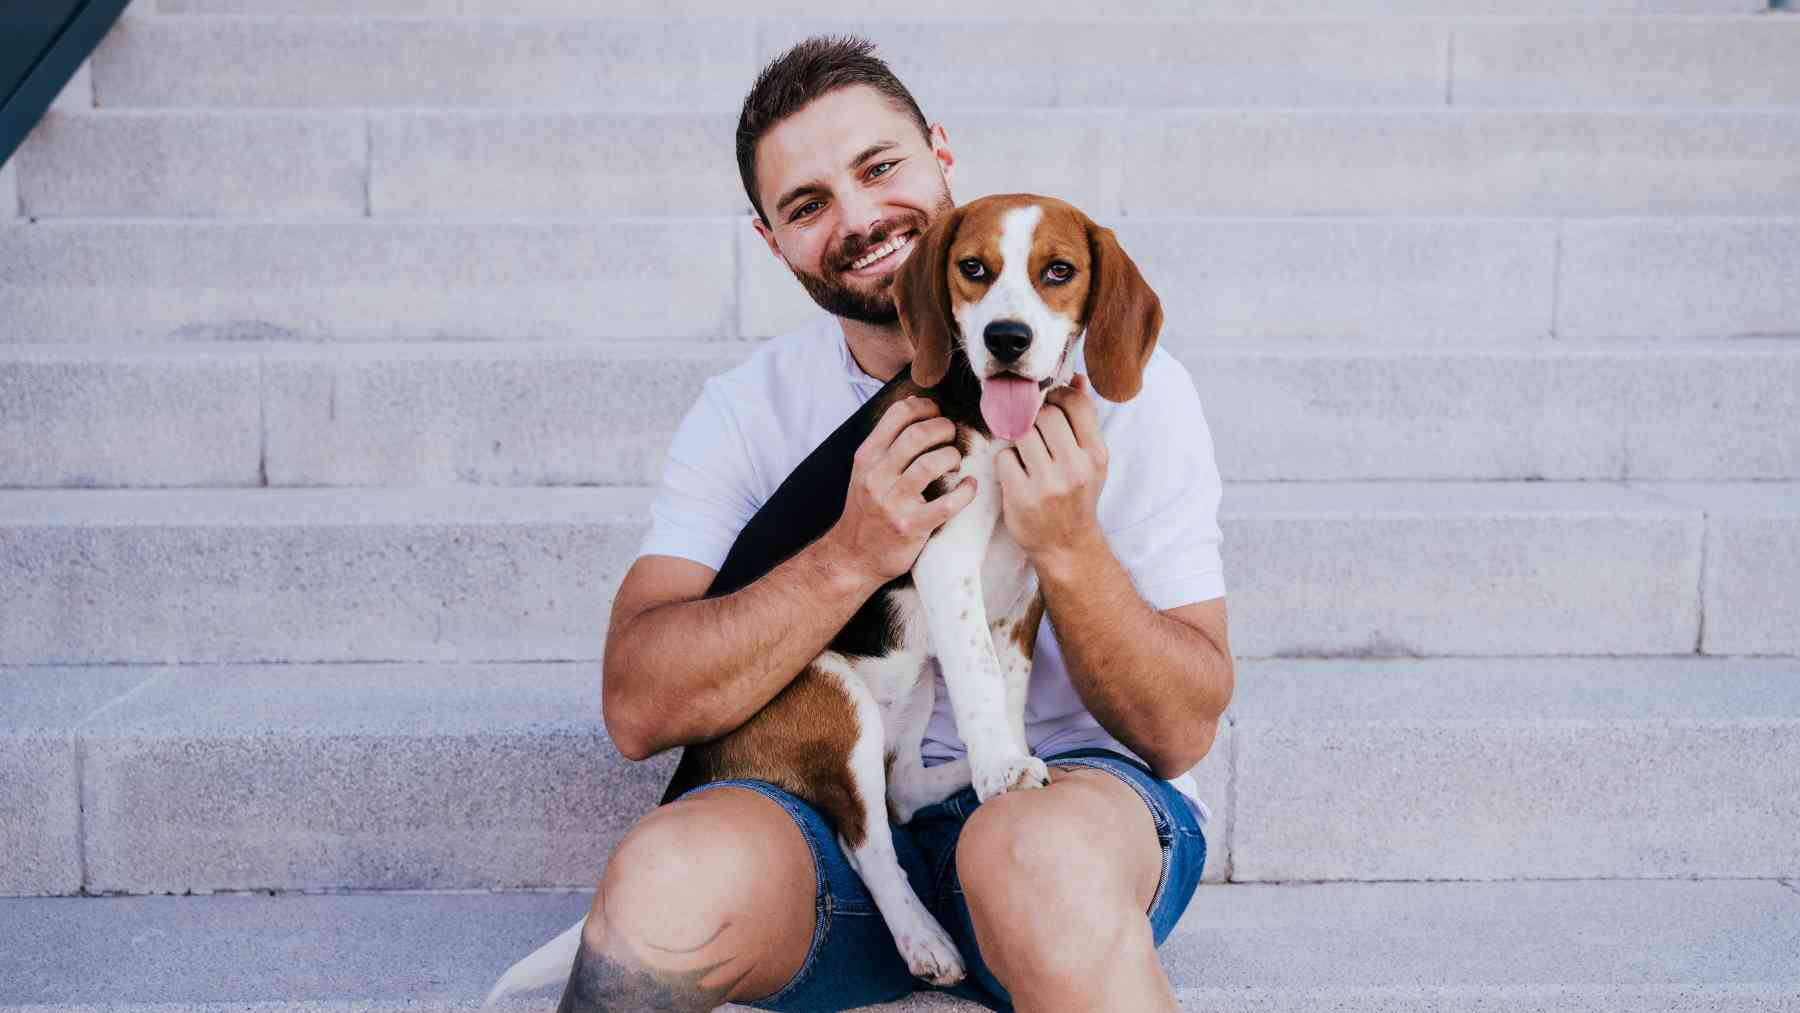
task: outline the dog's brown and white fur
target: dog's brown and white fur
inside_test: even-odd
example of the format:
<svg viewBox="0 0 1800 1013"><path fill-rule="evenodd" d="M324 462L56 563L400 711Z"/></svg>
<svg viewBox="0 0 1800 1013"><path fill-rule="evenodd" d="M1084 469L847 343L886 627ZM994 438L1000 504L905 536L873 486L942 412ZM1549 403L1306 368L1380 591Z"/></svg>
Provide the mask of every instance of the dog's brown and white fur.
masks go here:
<svg viewBox="0 0 1800 1013"><path fill-rule="evenodd" d="M1093 389L1113 403L1136 396L1162 322L1160 302L1111 233L1062 200L1023 193L985 197L948 212L921 235L894 279L895 304L915 353L909 370L861 409L876 418L901 397L931 397L956 425L960 467L936 479L924 496L935 500L971 473L978 478L975 498L931 536L910 571L877 591L887 619L876 654L843 651L843 633L748 723L720 739L688 747L665 800L692 786L729 778L764 779L798 795L824 814L876 903L912 973L938 984L952 984L966 973L957 947L913 892L897 860L889 826L973 783L978 798L1048 783L1046 765L1030 754L1022 721L1034 645L1045 604L1030 559L1007 533L994 461L1014 443L996 436L983 414L983 393L997 373L1036 382L1036 406L1049 388L1072 381L1072 346L1085 331L1085 354ZM488 999L566 979L585 919L507 971ZM934 705L933 655L939 660L966 758L926 769L919 751Z"/></svg>

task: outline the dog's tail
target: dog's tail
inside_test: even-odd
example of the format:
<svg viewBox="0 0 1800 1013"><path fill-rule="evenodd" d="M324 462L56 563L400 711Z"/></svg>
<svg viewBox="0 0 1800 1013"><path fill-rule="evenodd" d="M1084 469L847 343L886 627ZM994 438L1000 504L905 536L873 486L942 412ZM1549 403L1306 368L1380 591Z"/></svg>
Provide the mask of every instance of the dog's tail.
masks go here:
<svg viewBox="0 0 1800 1013"><path fill-rule="evenodd" d="M582 931L586 921L585 915L572 927L510 967L494 985L483 1005L484 1010L507 996L564 981L568 978L580 945Z"/></svg>

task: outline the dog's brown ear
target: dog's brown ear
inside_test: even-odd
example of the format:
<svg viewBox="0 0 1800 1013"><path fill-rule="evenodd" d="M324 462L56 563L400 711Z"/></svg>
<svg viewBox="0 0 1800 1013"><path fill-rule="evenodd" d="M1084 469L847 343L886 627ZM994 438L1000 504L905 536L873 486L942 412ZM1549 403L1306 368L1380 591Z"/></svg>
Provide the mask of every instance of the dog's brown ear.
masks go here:
<svg viewBox="0 0 1800 1013"><path fill-rule="evenodd" d="M948 370L956 327L949 300L948 252L962 220L963 209L958 207L943 215L915 240L915 247L897 271L893 284L894 299L903 330L913 344L910 378L922 388L936 387Z"/></svg>
<svg viewBox="0 0 1800 1013"><path fill-rule="evenodd" d="M1143 373L1157 341L1163 317L1159 298L1143 278L1135 264L1119 244L1113 230L1087 222L1087 235L1093 269L1086 304L1086 342L1084 354L1093 388L1108 401L1121 402L1134 397L1141 390Z"/></svg>

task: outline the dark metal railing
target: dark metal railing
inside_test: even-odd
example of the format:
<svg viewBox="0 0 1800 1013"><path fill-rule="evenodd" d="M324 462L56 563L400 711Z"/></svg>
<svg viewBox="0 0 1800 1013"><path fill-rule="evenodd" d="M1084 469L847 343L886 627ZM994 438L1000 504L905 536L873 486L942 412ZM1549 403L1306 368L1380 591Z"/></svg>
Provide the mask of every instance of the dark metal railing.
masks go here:
<svg viewBox="0 0 1800 1013"><path fill-rule="evenodd" d="M0 165L6 162L123 12L130 0L0 0Z"/></svg>

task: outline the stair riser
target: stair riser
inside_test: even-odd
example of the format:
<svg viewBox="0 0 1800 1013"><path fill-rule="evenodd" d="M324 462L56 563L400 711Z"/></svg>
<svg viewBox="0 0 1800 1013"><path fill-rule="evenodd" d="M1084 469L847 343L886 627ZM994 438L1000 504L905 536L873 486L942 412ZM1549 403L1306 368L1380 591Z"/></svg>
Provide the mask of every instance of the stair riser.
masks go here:
<svg viewBox="0 0 1800 1013"><path fill-rule="evenodd" d="M1649 216L1800 214L1800 112L1162 111L1009 110L941 113L957 156L950 187L959 203L999 192L1042 192L1065 198L1093 215ZM721 216L745 214L749 206L731 152L735 117L532 112L233 112L49 115L21 151L23 213L36 216L465 217L521 215Z"/></svg>
<svg viewBox="0 0 1800 1013"><path fill-rule="evenodd" d="M499 19L371 20L296 18L257 20L132 19L113 32L95 55L95 95L104 106L565 106L632 110L736 112L758 69L794 43L825 30L868 35L929 116L978 95L994 106L1613 106L1793 105L1800 94L1800 22L1758 18L1452 19L1260 18L1159 20L1155 46L1145 47L1142 23L1123 19L989 21L780 18L753 21L614 18L536 21Z"/></svg>
<svg viewBox="0 0 1800 1013"><path fill-rule="evenodd" d="M649 345L613 348L523 343L510 346L264 346L252 348L0 347L0 401L14 406L0 421L0 487L238 486L567 485L655 485L676 426L707 378L741 364L751 349L690 344L679 353ZM1681 351L1548 351L1541 356L1477 352L1266 352L1220 349L1169 334L1163 342L1190 372L1206 412L1220 474L1227 481L1450 479L1800 479L1800 356L1778 345L1757 351L1710 344Z"/></svg>

